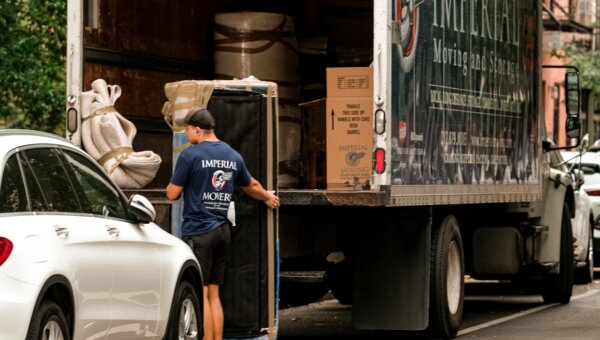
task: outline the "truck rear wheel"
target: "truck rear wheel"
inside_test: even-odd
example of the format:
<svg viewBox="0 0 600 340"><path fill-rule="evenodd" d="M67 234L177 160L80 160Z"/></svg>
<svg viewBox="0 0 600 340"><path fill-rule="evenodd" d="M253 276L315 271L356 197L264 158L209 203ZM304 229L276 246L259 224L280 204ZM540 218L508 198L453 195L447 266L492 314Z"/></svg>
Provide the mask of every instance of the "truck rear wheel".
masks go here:
<svg viewBox="0 0 600 340"><path fill-rule="evenodd" d="M574 272L574 255L572 229L568 205L564 204L562 217L561 228L560 253L560 272L557 274L549 274L543 279L542 286L542 295L545 303L554 303L556 302L565 304L570 302L572 291Z"/></svg>
<svg viewBox="0 0 600 340"><path fill-rule="evenodd" d="M433 337L446 339L455 337L461 324L464 300L464 257L462 240L458 223L454 216L449 215L445 217L441 223L432 227L431 261L430 276L430 295L429 324L428 331Z"/></svg>

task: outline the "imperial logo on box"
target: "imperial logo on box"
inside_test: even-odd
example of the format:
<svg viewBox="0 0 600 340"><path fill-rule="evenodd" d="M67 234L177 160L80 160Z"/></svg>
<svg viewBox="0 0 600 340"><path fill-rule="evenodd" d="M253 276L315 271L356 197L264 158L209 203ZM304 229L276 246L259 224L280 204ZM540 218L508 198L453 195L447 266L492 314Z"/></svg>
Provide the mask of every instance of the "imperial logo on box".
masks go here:
<svg viewBox="0 0 600 340"><path fill-rule="evenodd" d="M355 152L348 152L346 156L346 164L353 167L358 165L361 158L362 159L365 155L364 151L359 153Z"/></svg>

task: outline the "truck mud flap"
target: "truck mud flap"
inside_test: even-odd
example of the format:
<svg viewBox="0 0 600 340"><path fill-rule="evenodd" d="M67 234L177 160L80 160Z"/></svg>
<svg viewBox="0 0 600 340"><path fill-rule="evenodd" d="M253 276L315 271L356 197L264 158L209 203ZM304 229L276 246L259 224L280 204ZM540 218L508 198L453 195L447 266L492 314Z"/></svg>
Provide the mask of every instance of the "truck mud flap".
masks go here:
<svg viewBox="0 0 600 340"><path fill-rule="evenodd" d="M431 222L431 209L428 207L382 208L361 222L363 227L357 229L355 280L353 312L353 326L362 329L398 330L424 330L428 324L429 286ZM379 216L376 220L372 216Z"/></svg>

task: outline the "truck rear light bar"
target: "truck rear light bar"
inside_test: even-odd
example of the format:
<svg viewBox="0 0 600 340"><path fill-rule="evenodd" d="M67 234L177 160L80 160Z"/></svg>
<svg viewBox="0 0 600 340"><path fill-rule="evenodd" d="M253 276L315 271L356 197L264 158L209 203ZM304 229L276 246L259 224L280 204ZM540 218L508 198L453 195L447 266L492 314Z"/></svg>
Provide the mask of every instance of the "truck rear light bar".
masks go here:
<svg viewBox="0 0 600 340"><path fill-rule="evenodd" d="M386 165L385 156L385 150L382 148L376 148L374 152L374 165L376 173L379 174L383 173L385 170Z"/></svg>
<svg viewBox="0 0 600 340"><path fill-rule="evenodd" d="M67 128L68 132L73 133L77 132L78 126L78 122L77 117L78 113L76 109L74 108L69 108L67 112Z"/></svg>
<svg viewBox="0 0 600 340"><path fill-rule="evenodd" d="M385 115L385 111L378 109L375 113L375 133L379 135L383 134L385 131L385 122L386 124Z"/></svg>

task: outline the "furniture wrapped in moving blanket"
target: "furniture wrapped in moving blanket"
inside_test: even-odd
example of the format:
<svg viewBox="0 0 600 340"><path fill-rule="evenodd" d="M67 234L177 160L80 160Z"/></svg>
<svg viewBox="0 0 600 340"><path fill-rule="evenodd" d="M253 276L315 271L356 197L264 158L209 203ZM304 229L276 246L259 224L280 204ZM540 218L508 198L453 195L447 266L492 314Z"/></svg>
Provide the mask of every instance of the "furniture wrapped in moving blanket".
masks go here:
<svg viewBox="0 0 600 340"><path fill-rule="evenodd" d="M173 129L173 167L177 161L178 155L190 145L185 135L183 119L191 107L209 108L215 119L215 132L218 138L229 144L241 154L251 174L268 190L276 190L278 182L277 168L277 109L277 87L276 83L253 80L189 80L165 84L165 93L168 100L162 109L166 121ZM231 250L227 260L225 281L220 290L225 318L224 337L228 339L237 338L266 338L273 339L276 335L278 276L277 216L275 211L268 209L264 203L253 199L237 187L232 195L235 206L235 225L232 229ZM172 234L181 235L183 199L179 199L172 205Z"/></svg>
<svg viewBox="0 0 600 340"><path fill-rule="evenodd" d="M115 108L114 104L121 94L121 88L116 85L109 85L102 79L97 79L92 84L92 90L81 93L82 107L82 116L81 135L83 148L89 154L105 169L118 186L125 189L142 188L154 179L161 163L160 156L151 151L133 152L132 143L137 131L133 123L124 118Z"/></svg>

